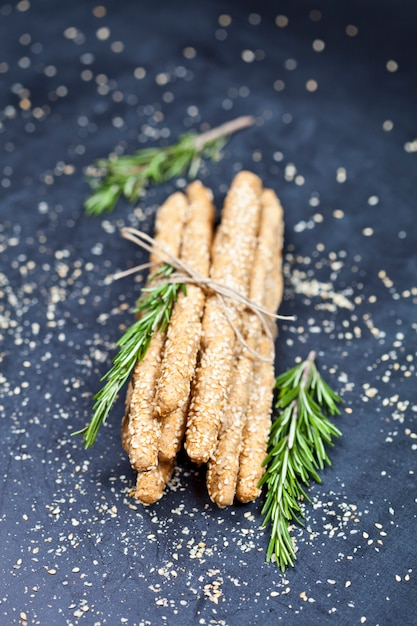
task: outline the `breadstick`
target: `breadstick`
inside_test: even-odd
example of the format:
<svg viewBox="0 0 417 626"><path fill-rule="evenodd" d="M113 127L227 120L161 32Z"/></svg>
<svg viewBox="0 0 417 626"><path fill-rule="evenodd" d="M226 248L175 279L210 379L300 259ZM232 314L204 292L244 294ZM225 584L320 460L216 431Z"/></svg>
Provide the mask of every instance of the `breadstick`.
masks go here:
<svg viewBox="0 0 417 626"><path fill-rule="evenodd" d="M164 415L161 421L161 433L159 443L159 448L158 452L160 461L165 461L174 460L180 449L183 441L186 425L188 408L189 406L189 399L188 397L186 403L182 406L166 415Z"/></svg>
<svg viewBox="0 0 417 626"><path fill-rule="evenodd" d="M129 451L129 459L132 467L138 471L144 471L156 467L158 459L158 443L160 432L160 423L154 412L153 401L155 389L161 361L161 356L165 341L165 333L157 332L153 336L145 356L143 360L136 363L132 376L133 387L129 410L128 434L130 438Z"/></svg>
<svg viewBox="0 0 417 626"><path fill-rule="evenodd" d="M253 371L254 358L245 348L241 348L239 356L232 380L232 385L220 431L216 449L208 464L207 479L208 492L212 500L222 507L232 504L235 496L242 439L242 431L247 411ZM277 286L269 284L271 275L277 264L276 251L282 237L282 210L277 210L276 201L271 203L268 191L264 191L261 197L262 210L260 227L253 267L250 289L250 299L257 304L266 305L266 292L270 286L275 291ZM247 311L244 324L244 337L247 344L255 351L262 333L262 322L253 311Z"/></svg>
<svg viewBox="0 0 417 626"><path fill-rule="evenodd" d="M186 196L181 192L174 192L159 208L156 216L155 225L155 233L154 238L157 243L165 248L168 252L174 256L179 256L182 239L183 230L188 210L188 201ZM161 264L161 257L153 251L150 255L150 263ZM170 263L169 258L165 262Z"/></svg>
<svg viewBox="0 0 417 626"><path fill-rule="evenodd" d="M239 471L236 489L236 498L242 502L248 502L257 498L261 491L258 487L258 483L264 472L262 465L266 455L270 426L270 418L272 409L273 391L275 378L273 365L259 361L255 366L253 380L253 384L243 435L242 448L239 461ZM257 350L262 355L269 355L271 347L269 339L264 333L258 343Z"/></svg>
<svg viewBox="0 0 417 626"><path fill-rule="evenodd" d="M166 484L171 477L174 469L174 461L160 461L157 467L148 471L139 472L137 476L136 488L133 495L140 501L145 504L153 504L162 497Z"/></svg>
<svg viewBox="0 0 417 626"><path fill-rule="evenodd" d="M236 341L235 332L216 295L210 295L207 299L202 324L201 360L195 378L187 422L185 448L190 458L197 463L207 462L215 448L221 418L229 391ZM260 199L262 184L259 178L250 172L241 172L234 179L225 200L222 219L214 240L210 277L235 289L246 296L248 292L250 269L255 248L260 214ZM230 317L238 330L241 326L241 313L243 305L228 299L227 304Z"/></svg>
<svg viewBox="0 0 417 626"><path fill-rule="evenodd" d="M188 408L191 382L195 371L197 357L201 336L201 318L203 313L205 298L205 292L198 285L188 284L186 295L180 294L173 310L167 332L167 336L155 400L156 409L161 417L161 435L159 443L159 457L166 460L174 459L179 450L185 430L186 413ZM180 259L203 276L208 276L210 263L210 253L212 242L215 210L212 201L212 192L197 181L189 185L186 192L190 204L184 229Z"/></svg>
<svg viewBox="0 0 417 626"><path fill-rule="evenodd" d="M158 443L160 432L160 425L159 420L155 415L153 403L165 339L165 333L156 332L153 336L149 347L143 360L136 363L132 377L132 389L125 423L123 440L129 443L129 457L132 467L138 471L143 471L156 467L158 459ZM168 198L158 211L155 228L155 240L173 255L178 256L182 240L183 226L188 208L188 200L184 194L177 192ZM150 256L150 262L160 264L160 258L153 252Z"/></svg>
<svg viewBox="0 0 417 626"><path fill-rule="evenodd" d="M249 383L253 369L252 356L245 356L242 350L233 375L230 394L227 402L224 416L220 427L218 439L214 453L208 462L206 482L210 499L220 507L232 505L235 495L242 436L242 427L247 407L249 396Z"/></svg>
<svg viewBox="0 0 417 626"><path fill-rule="evenodd" d="M242 438L242 448L239 461L239 471L236 489L236 498L242 502L248 502L254 500L261 493L258 484L264 472L263 462L266 456L271 422L271 417L275 376L273 363L256 360L254 368L253 383ZM272 311L277 311L283 293L282 260L283 230L282 208L274 192L270 190L265 190L262 200L264 205L274 210L281 216L279 232L276 241L276 250L273 256L273 265L267 279L265 293L265 307ZM263 332L258 342L256 350L259 354L267 357L271 350L271 339Z"/></svg>

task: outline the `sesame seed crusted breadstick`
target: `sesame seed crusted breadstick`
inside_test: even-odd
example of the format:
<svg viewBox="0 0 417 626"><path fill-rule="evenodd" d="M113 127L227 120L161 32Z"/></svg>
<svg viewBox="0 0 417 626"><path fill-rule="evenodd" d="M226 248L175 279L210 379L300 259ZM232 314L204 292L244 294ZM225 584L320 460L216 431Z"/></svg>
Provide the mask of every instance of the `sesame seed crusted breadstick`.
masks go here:
<svg viewBox="0 0 417 626"><path fill-rule="evenodd" d="M160 423L154 412L153 399L161 362L161 356L165 340L165 333L156 332L153 336L149 347L143 360L136 363L132 376L133 387L129 410L128 432L127 436L130 440L129 449L129 459L132 467L138 471L144 471L156 467L158 460L158 442L160 434Z"/></svg>
<svg viewBox="0 0 417 626"><path fill-rule="evenodd" d="M221 425L215 450L208 462L206 482L210 499L220 507L232 505L235 496L242 437L242 428L249 398L249 383L253 369L253 355L244 356L242 351L237 361L233 375L231 389Z"/></svg>
<svg viewBox="0 0 417 626"><path fill-rule="evenodd" d="M159 443L159 460L164 461L175 460L176 457L181 447L185 432L189 402L189 397L186 403L182 406L166 415L164 415L161 421L161 433Z"/></svg>
<svg viewBox="0 0 417 626"><path fill-rule="evenodd" d="M255 365L253 379L252 391L249 403L245 425L243 430L242 447L239 462L239 471L236 489L236 498L242 502L248 502L257 498L261 491L258 487L258 483L264 472L262 465L266 455L268 439L270 430L274 383L275 379L273 365L259 360ZM269 355L271 347L270 339L264 333L258 343L257 350L261 355Z"/></svg>
<svg viewBox="0 0 417 626"><path fill-rule="evenodd" d="M182 239L183 230L188 210L188 198L181 192L175 192L167 198L165 202L158 209L155 222L155 233L154 237L155 241L166 249L170 253L175 256L179 255ZM161 257L157 254L152 252L150 255L150 263L161 264ZM169 263L169 259L167 259L166 263Z"/></svg>
<svg viewBox="0 0 417 626"><path fill-rule="evenodd" d="M136 488L133 496L144 504L153 504L162 497L166 485L172 475L174 468L175 461L160 461L157 467L148 471L139 472L137 476Z"/></svg>
<svg viewBox="0 0 417 626"><path fill-rule="evenodd" d="M153 336L149 347L143 360L136 363L131 379L132 387L129 404L128 417L124 421L124 441L129 443L129 457L132 467L138 471L143 471L156 467L158 460L158 444L160 433L160 423L154 412L154 397L165 340L165 333L156 332ZM184 194L177 192L169 197L160 208L157 215L155 229L155 241L172 254L178 256L182 240L183 227L188 209L188 200ZM160 264L160 259L152 253L149 261Z"/></svg>
<svg viewBox="0 0 417 626"><path fill-rule="evenodd" d="M222 414L228 396L233 365L235 361L235 333L216 295L208 295L202 325L201 359L196 374L188 416L185 447L190 458L197 463L207 462L215 448ZM218 228L213 245L212 262L210 277L215 280L235 289L244 295L248 296L250 270L256 243L260 213L261 180L255 175L249 172L240 172L233 181L225 200L221 223ZM230 299L227 303L230 316L237 329L240 330L242 305Z"/></svg>
<svg viewBox="0 0 417 626"><path fill-rule="evenodd" d="M253 380L250 398L242 435L242 448L239 461L239 471L236 489L236 498L242 502L248 502L254 500L261 493L258 484L264 472L262 464L266 456L270 429L275 376L273 363L257 360L254 365ZM282 298L283 290L282 263L282 254L284 225L282 217L283 211L278 199L272 190L265 190L262 197L263 206L269 210L275 211L279 219L276 235L276 247L272 258L273 263L266 280L264 305L269 310L276 311ZM269 356L271 349L270 339L263 331L257 343L257 352L264 356Z"/></svg>
<svg viewBox="0 0 417 626"><path fill-rule="evenodd" d="M186 411L188 407L191 382L194 375L201 336L201 319L204 307L205 293L201 287L189 283L186 295L180 294L172 312L167 332L167 336L155 400L156 408L161 417L161 436L159 444L159 457L166 460L174 458L179 450L185 429ZM186 192L190 204L183 234L183 241L180 258L184 263L204 276L208 276L209 271L215 212L211 192L197 181L189 185Z"/></svg>
<svg viewBox="0 0 417 626"><path fill-rule="evenodd" d="M140 500L149 504L155 502L162 496L164 488L172 473L176 456L181 446L185 430L191 382L195 369L201 334L201 318L204 306L205 293L199 286L187 285L187 296L181 294L173 310L167 332L167 336L155 400L156 410L161 416L161 433L159 443L159 465L152 471L138 474L135 496ZM190 202L183 234L183 242L180 259L204 276L208 276L210 261L210 250L212 242L214 219L214 209L211 192L199 182L193 182L187 189L187 196Z"/></svg>
<svg viewBox="0 0 417 626"><path fill-rule="evenodd" d="M245 422L251 388L254 363L253 356L242 346L233 376L231 390L222 422L216 449L208 464L207 485L210 498L221 507L231 505L234 499L239 468L239 460L242 444L242 430ZM273 306L282 296L266 297L266 293L277 289L276 284L269 285L272 276L276 276L279 267L277 251L281 246L283 216L281 206L277 211L277 201L270 197L269 190L263 192L261 199L262 209L260 226L250 286L250 299L261 306L268 304ZM255 351L263 330L261 319L253 312L249 311L245 313L243 332L245 341Z"/></svg>

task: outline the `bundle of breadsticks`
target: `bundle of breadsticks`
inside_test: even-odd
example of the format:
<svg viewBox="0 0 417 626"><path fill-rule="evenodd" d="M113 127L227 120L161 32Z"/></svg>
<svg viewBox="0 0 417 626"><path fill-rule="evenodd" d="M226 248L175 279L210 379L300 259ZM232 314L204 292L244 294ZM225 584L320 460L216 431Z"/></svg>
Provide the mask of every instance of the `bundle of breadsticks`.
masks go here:
<svg viewBox="0 0 417 626"><path fill-rule="evenodd" d="M189 458L198 465L207 464L207 487L210 499L220 507L231 505L235 498L242 502L252 501L260 494L258 483L264 472L263 464L270 430L274 380L274 344L275 318L264 319L245 299L272 313L277 311L283 292L282 268L283 210L274 191L263 188L262 181L253 173L243 170L234 178L225 199L219 225L214 229L215 215L211 191L197 181L190 184L184 193L178 192L169 197L157 213L154 242L202 275L244 297L222 296L204 284L188 284L175 303L166 332L155 332L144 359L137 362L129 384L126 400L126 411L122 424L122 443L137 474L136 488L131 494L144 504L152 504L161 497L174 469L177 456L183 445ZM161 254L152 252L150 262L161 263Z"/></svg>

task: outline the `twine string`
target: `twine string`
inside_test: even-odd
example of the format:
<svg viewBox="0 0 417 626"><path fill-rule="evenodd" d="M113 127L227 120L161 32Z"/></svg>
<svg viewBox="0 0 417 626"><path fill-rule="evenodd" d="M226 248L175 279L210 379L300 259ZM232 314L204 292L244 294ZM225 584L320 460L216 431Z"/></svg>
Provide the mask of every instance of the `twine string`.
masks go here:
<svg viewBox="0 0 417 626"><path fill-rule="evenodd" d="M134 243L143 249L159 257L160 261L171 265L177 271L167 278L153 280L153 284L168 283L193 284L210 290L215 293L220 302L227 320L233 329L239 342L256 358L266 362L271 362L274 358L274 353L270 358L266 358L261 355L248 344L232 319L230 308L224 299L230 299L243 305L259 318L266 334L271 339L272 352L274 352L274 327L273 320L294 320L294 316L287 316L273 313L245 296L235 289L212 279L204 276L177 257L171 254L167 249L146 233L131 227L126 227L121 230L122 237ZM159 265L159 262L148 262L117 273L113 276L115 280L140 271Z"/></svg>

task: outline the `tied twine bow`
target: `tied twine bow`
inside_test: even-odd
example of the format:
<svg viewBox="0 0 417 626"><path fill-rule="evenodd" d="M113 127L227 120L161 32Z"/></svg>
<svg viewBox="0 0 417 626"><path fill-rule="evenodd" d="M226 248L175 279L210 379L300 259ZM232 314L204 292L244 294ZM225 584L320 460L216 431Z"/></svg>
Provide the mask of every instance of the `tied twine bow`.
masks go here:
<svg viewBox="0 0 417 626"><path fill-rule="evenodd" d="M276 332L276 328L273 321L278 319L289 320L295 320L294 316L286 316L273 313L245 296L235 289L204 276L164 248L153 238L146 233L131 227L126 227L121 230L121 237L131 241L143 249L158 256L164 262L175 268L176 272L161 281L153 281L153 284L164 283L194 284L202 288L207 289L215 293L221 304L225 316L243 347L258 359L267 362L274 362L274 340ZM259 318L265 331L271 342L271 350L272 354L270 358L265 358L250 346L248 344L234 322L225 299L230 299L242 304ZM156 265L149 262L115 274L113 278L116 280Z"/></svg>

